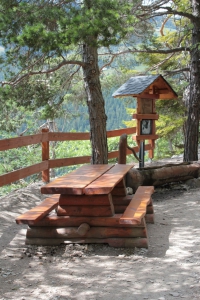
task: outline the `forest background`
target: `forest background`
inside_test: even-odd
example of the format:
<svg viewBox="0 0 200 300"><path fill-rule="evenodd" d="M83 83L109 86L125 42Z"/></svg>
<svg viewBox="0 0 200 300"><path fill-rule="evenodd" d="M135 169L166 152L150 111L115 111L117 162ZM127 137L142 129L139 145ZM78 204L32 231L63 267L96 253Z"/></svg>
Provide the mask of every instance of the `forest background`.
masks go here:
<svg viewBox="0 0 200 300"><path fill-rule="evenodd" d="M190 64L190 59L187 48L190 43L192 27L185 16L191 10L190 1L177 1L176 5L184 16L174 17L174 14L161 16L155 16L149 20L148 26L143 23L140 30L129 33L128 51L124 51L124 42L109 46L110 52L107 56L103 55L105 49L99 51L99 67L101 71L100 77L107 118L107 130L118 129L127 126L134 126L131 116L135 107L135 99L129 98L120 100L112 98L112 93L130 77L136 75L162 73L179 95L178 100L157 101L157 112L161 115L157 125L157 133L161 136L156 145L155 158L169 156L183 152L184 142L184 127L186 119L186 111L183 95L187 90L190 74L189 70ZM51 131L89 131L88 110L86 104L86 99L82 79L82 73L71 68L67 65L55 72L30 77L27 86L27 81L21 81L19 85L15 86L4 84L9 78L14 77L18 70L18 65L13 63L11 58L12 54L10 49L6 49L2 42L1 61L3 71L1 75L2 85L0 92L1 115L0 122L0 139L36 133L44 126L48 125ZM14 170L39 161L41 153L35 146L27 149L21 148L4 152L0 159L0 174ZM90 153L90 144L85 142L73 142L69 143L54 143L52 156L57 157L86 155ZM156 50L160 48L173 49L177 43L183 44L185 51L173 52L166 56L167 52L156 53L149 51L149 48ZM118 145L118 140L113 139L108 143L109 150L114 150ZM113 60L110 53L119 53L123 55L115 55ZM73 56L75 50L70 49L70 55ZM62 174L63 170L59 169L57 175ZM31 180L37 180L38 176L34 176ZM133 43L135 48L129 48ZM135 52L136 47L141 50Z"/></svg>

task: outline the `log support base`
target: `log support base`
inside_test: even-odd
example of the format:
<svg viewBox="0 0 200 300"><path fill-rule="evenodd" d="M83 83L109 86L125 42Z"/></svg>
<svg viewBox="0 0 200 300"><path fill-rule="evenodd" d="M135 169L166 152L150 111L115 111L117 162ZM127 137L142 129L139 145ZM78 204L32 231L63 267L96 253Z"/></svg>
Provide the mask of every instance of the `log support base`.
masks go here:
<svg viewBox="0 0 200 300"><path fill-rule="evenodd" d="M70 244L72 243L81 244L98 243L109 244L109 246L117 248L136 248L134 247L141 248L148 248L148 239L146 238L141 238L137 237L139 238L115 238L99 239L93 238L95 239L86 239L82 238L78 239L67 239L61 238L57 239L49 238L26 238L26 242L25 240L26 245L35 245L48 246L52 246L64 244Z"/></svg>
<svg viewBox="0 0 200 300"><path fill-rule="evenodd" d="M122 214L117 214L112 217L96 218L92 218L92 222L88 218L88 223L79 224L86 219L85 218L56 216L55 213L43 219L40 224L32 225L27 229L25 245L56 245L74 243L82 244L89 243L105 243L112 247L127 248L148 248L148 238L145 218L143 218L140 224L129 224L123 225L119 224L119 220ZM51 218L53 222L51 224ZM62 227L58 226L62 224Z"/></svg>
<svg viewBox="0 0 200 300"><path fill-rule="evenodd" d="M44 215L40 218L33 219L31 212L29 217L28 213L20 218L17 219L19 223L28 224L28 227L26 235L26 245L56 245L74 243L82 244L93 243L102 243L109 244L109 246L119 248L148 248L148 240L146 223L154 223L154 210L151 195L147 196L146 206L142 207L138 206L138 214L141 214L141 218L132 218L130 222L120 222L125 213L125 212L132 202L133 196L126 196L122 195L118 196L113 195L111 206L105 205L102 214L98 212L98 208L103 206L83 206L77 205L74 215L68 215L67 213L69 208L72 209L69 205L59 207L57 197L54 204L53 202L53 207L57 212L51 211L45 207L45 217ZM146 197L147 189L138 189L138 199ZM107 217L105 211L112 206L112 212L109 211ZM104 197L102 201L106 202L111 201L108 197ZM96 211L95 216L93 215L87 216L92 211ZM73 200L69 198L63 197L62 201ZM91 199L84 198L83 201L90 201ZM82 214L83 208L88 212ZM60 215L58 214L58 210L60 210ZM81 210L81 213L76 213Z"/></svg>

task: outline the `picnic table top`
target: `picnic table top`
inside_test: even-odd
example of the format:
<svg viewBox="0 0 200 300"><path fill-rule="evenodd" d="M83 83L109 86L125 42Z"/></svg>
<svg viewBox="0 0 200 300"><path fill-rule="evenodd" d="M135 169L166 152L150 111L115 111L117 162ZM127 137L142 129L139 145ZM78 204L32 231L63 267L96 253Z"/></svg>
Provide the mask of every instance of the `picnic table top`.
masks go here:
<svg viewBox="0 0 200 300"><path fill-rule="evenodd" d="M123 179L126 174L133 166L133 165L116 164L116 165L107 164L99 165L84 165L74 171L56 179L41 188L41 193L46 194L61 194L82 195L84 194L89 195L106 194L110 193L115 186Z"/></svg>

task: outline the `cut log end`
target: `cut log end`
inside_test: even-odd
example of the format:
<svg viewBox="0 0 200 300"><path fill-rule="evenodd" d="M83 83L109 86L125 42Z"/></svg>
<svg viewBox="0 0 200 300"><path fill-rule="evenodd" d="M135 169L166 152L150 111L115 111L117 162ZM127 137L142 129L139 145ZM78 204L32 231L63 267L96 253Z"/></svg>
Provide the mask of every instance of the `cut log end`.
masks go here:
<svg viewBox="0 0 200 300"><path fill-rule="evenodd" d="M78 227L77 232L80 236L84 236L90 229L90 225L86 223L83 223Z"/></svg>

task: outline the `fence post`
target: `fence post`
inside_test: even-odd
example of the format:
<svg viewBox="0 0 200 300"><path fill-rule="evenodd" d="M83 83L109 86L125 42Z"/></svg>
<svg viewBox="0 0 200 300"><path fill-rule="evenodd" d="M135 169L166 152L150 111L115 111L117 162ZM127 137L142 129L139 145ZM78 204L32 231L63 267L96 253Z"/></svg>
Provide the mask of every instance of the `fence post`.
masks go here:
<svg viewBox="0 0 200 300"><path fill-rule="evenodd" d="M118 164L126 164L127 146L127 134L123 134L120 136L119 147L119 151Z"/></svg>
<svg viewBox="0 0 200 300"><path fill-rule="evenodd" d="M46 142L42 142L42 161L50 160L49 159L49 141L44 141ZM49 168L47 169L42 171L42 181L45 182L49 182L50 180L50 172ZM44 128L42 129L42 133L46 133L50 131L48 130L50 129Z"/></svg>

